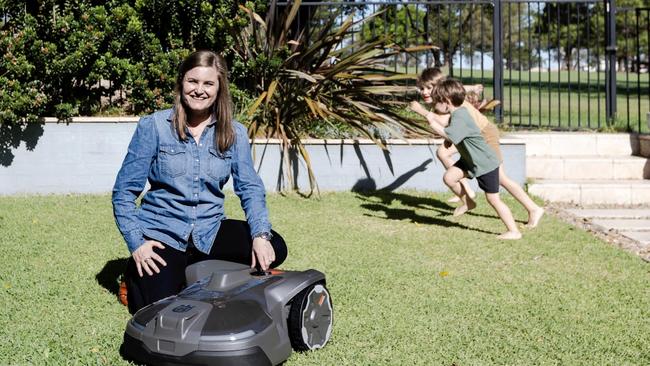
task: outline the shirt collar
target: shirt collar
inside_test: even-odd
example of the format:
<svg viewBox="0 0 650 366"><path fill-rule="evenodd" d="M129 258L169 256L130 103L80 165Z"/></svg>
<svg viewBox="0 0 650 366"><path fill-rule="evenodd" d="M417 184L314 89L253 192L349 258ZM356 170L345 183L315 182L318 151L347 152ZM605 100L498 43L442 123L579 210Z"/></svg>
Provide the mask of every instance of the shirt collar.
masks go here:
<svg viewBox="0 0 650 366"><path fill-rule="evenodd" d="M167 118L168 121L171 122L173 121L173 117L175 114L175 109L173 106L170 110L170 112ZM217 117L213 115L211 120L208 124L207 126L211 126L215 124L217 122L216 118Z"/></svg>

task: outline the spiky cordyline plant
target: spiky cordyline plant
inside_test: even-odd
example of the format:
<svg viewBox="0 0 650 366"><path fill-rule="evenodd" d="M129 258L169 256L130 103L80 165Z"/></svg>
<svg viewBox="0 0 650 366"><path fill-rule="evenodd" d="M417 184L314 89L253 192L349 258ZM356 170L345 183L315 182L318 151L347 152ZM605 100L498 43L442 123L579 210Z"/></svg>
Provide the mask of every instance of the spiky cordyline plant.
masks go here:
<svg viewBox="0 0 650 366"><path fill-rule="evenodd" d="M376 129L392 131L395 136L402 137L402 130L417 135L430 132L416 121L397 113L397 108L405 108L405 103L397 101L392 96L405 94L410 88L404 85L404 80L414 79L415 75L389 71L384 61L399 54L432 49L433 46L400 47L390 41L390 35L379 35L374 38L343 44L345 38L355 28L375 17L379 12L356 22L351 15L340 25L336 25L337 14L331 15L324 25L312 29L313 34L303 31L295 36L291 34L292 24L300 6L300 1L294 1L281 17L275 18L276 3L272 0L266 20L248 8L240 7L250 16L250 25L243 33L237 35L234 50L239 58L246 63L252 60L265 60L270 67L259 67L249 76L255 85L256 98L249 108L246 115L250 122L249 133L252 139L261 132L268 137L280 138L283 157L281 171L285 171L288 186L293 189L299 189L293 179L290 153L298 152L303 159L308 171L311 192L318 189L308 152L299 140L306 135L305 121L320 119L326 122L348 125L374 141L381 149L386 149L383 141L375 136Z"/></svg>

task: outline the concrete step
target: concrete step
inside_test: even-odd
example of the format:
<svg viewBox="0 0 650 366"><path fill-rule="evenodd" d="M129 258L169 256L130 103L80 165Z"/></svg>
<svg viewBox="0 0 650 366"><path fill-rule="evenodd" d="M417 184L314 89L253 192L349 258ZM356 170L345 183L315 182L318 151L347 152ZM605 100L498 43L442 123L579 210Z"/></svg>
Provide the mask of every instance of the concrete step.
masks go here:
<svg viewBox="0 0 650 366"><path fill-rule="evenodd" d="M523 139L526 143L527 156L574 156L578 155L591 156L611 156L615 155L624 156L632 155L639 152L639 138L637 135L622 133L613 134L609 133L583 132L551 132L547 133L531 132L517 132L507 134L507 137Z"/></svg>
<svg viewBox="0 0 650 366"><path fill-rule="evenodd" d="M633 219L621 218L607 219L597 218L592 220L593 223L602 227L608 228L610 227L615 228L620 231L650 231L650 219Z"/></svg>
<svg viewBox="0 0 650 366"><path fill-rule="evenodd" d="M586 206L591 205L609 204L616 205L631 205L650 204L650 180L574 180L570 181L562 180L536 180L535 182L528 185L528 192L551 202L572 203Z"/></svg>
<svg viewBox="0 0 650 366"><path fill-rule="evenodd" d="M649 246L650 244L650 232L646 231L622 231L621 234L629 238L639 242L645 246Z"/></svg>
<svg viewBox="0 0 650 366"><path fill-rule="evenodd" d="M566 209L566 211L577 217L587 219L622 219L626 220L633 219L650 219L650 208L609 208L593 209L595 208L587 209L582 208L578 209Z"/></svg>
<svg viewBox="0 0 650 366"><path fill-rule="evenodd" d="M639 243L644 247L650 246L650 208L602 208L598 209L580 208L574 209L566 209L567 212L575 216L591 223L604 232L616 231L620 234Z"/></svg>
<svg viewBox="0 0 650 366"><path fill-rule="evenodd" d="M620 180L643 179L650 178L650 160L642 157L634 156L603 156L595 155L591 156L579 155L568 155L566 156L528 156L526 163L526 171L527 177L535 179L572 180Z"/></svg>

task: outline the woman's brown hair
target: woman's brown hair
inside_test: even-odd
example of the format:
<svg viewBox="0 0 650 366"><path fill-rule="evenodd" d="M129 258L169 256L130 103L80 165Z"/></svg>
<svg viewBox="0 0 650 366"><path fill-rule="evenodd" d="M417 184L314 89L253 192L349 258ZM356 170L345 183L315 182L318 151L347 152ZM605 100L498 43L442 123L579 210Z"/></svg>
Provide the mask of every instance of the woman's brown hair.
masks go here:
<svg viewBox="0 0 650 366"><path fill-rule="evenodd" d="M220 152L224 152L234 143L235 135L232 121L233 115L233 110L227 77L228 72L227 65L223 57L211 51L204 50L194 52L187 57L180 65L175 86L174 114L172 119L173 125L181 141L187 138L186 130L188 117L186 108L183 99L183 80L187 72L196 67L215 67L218 76L218 90L216 100L212 107L212 115L216 116L215 143L216 147Z"/></svg>

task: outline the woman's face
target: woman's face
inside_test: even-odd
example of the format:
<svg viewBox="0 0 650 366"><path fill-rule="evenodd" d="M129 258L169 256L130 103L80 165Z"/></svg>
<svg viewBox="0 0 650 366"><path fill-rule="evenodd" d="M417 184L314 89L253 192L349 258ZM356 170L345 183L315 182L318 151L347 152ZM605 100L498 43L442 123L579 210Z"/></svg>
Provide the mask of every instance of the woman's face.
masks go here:
<svg viewBox="0 0 650 366"><path fill-rule="evenodd" d="M182 87L182 91L185 105L191 113L202 113L209 112L211 107L215 103L219 87L217 70L213 67L198 66L191 69L184 76Z"/></svg>

